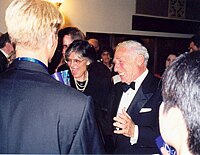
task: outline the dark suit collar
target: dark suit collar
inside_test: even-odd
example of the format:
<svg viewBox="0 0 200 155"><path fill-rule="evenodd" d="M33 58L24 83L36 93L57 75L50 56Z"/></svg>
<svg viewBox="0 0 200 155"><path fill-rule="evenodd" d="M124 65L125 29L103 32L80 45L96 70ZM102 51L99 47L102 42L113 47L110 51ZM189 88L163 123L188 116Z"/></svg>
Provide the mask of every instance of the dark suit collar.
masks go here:
<svg viewBox="0 0 200 155"><path fill-rule="evenodd" d="M156 80L160 80L155 77L149 72L139 88L128 109L128 113L135 113L135 114L139 113L140 110L147 102L153 95L156 90L157 90L158 86L158 81Z"/></svg>
<svg viewBox="0 0 200 155"><path fill-rule="evenodd" d="M11 64L9 68L9 70L14 69L21 70L19 69L24 70L28 70L32 71L41 72L47 74L49 74L46 68L42 66L39 64L32 62L26 61L14 60Z"/></svg>
<svg viewBox="0 0 200 155"><path fill-rule="evenodd" d="M145 94L151 92L153 92L151 91L157 88L157 83L152 83L152 81L154 81L159 80L159 79L155 77L152 73L149 72L146 77L143 81L141 85L141 86L143 89L142 90Z"/></svg>

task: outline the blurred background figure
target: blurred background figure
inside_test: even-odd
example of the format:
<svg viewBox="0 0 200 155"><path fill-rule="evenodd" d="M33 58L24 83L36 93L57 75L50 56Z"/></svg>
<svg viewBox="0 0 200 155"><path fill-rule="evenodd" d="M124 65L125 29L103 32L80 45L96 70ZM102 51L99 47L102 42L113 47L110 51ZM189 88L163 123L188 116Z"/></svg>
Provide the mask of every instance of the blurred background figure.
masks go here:
<svg viewBox="0 0 200 155"><path fill-rule="evenodd" d="M161 78L163 73L173 62L173 60L174 62L177 57L177 54L174 53L170 53L167 57L165 61L165 68L162 73L155 73L154 75L159 78Z"/></svg>
<svg viewBox="0 0 200 155"><path fill-rule="evenodd" d="M195 35L191 37L190 39L189 48L188 46L189 52L191 52L200 50L200 35Z"/></svg>
<svg viewBox="0 0 200 155"><path fill-rule="evenodd" d="M101 52L101 62L106 66L107 66L111 73L111 76L113 76L118 73L114 72L114 68L113 57L113 50L110 48L104 48Z"/></svg>
<svg viewBox="0 0 200 155"><path fill-rule="evenodd" d="M91 69L95 63L95 49L86 41L77 40L73 42L72 42L66 51L66 61L70 69L70 86L82 92L88 96L92 96L95 106L95 113L98 123L99 126L104 136L106 134L107 128L107 111L108 113L107 97L110 91L112 83L110 79L100 77L95 71L94 73L94 69Z"/></svg>
<svg viewBox="0 0 200 155"><path fill-rule="evenodd" d="M8 67L8 66L12 61L15 57L15 53L14 49L13 44L12 44L10 39L8 33L4 33L6 34L2 34L0 37L0 73L5 71Z"/></svg>
<svg viewBox="0 0 200 155"><path fill-rule="evenodd" d="M165 68L168 68L176 58L178 56L175 54L171 54L173 53L169 54L166 60L165 64Z"/></svg>
<svg viewBox="0 0 200 155"><path fill-rule="evenodd" d="M98 40L93 38L92 38L88 40L88 43L92 46L93 46L95 50L94 49L95 55L95 59L92 66L91 71L92 69L94 74L100 76L98 77L105 78L111 80L111 73L108 67L107 67L103 64L101 62L100 44Z"/></svg>
<svg viewBox="0 0 200 155"><path fill-rule="evenodd" d="M87 41L95 48L96 54L96 60L100 62L101 57L100 50L100 44L98 40L94 38L91 38Z"/></svg>
<svg viewBox="0 0 200 155"><path fill-rule="evenodd" d="M187 154L188 155L192 154L195 155L200 155L200 131L199 129L200 125L200 121L199 117L200 111L200 66L199 60L200 60L200 51L196 51L191 53L186 53L179 56L170 67L169 66L163 75L163 82L162 89L163 101L160 107L159 114L159 119L160 131L163 138L166 143L172 146L176 149L177 155Z"/></svg>
<svg viewBox="0 0 200 155"><path fill-rule="evenodd" d="M114 71L113 55L114 54L112 49L110 48L104 48L101 53L101 62L106 66L107 66L110 71L111 75L111 77L113 84L114 84L121 81L120 77L117 72Z"/></svg>

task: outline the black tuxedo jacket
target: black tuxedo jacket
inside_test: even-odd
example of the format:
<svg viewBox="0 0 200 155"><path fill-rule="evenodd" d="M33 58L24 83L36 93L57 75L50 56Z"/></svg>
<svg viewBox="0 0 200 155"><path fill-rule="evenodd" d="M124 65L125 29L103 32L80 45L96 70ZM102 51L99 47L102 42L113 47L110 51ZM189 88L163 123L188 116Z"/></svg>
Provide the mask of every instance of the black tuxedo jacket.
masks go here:
<svg viewBox="0 0 200 155"><path fill-rule="evenodd" d="M32 62L15 60L10 66L8 70L0 75L0 153L6 153L45 154L93 154L97 153L99 154L104 153L103 146L94 116L93 104L90 97L88 97L74 89L63 84L57 81L48 74L47 69L38 64Z"/></svg>
<svg viewBox="0 0 200 155"><path fill-rule="evenodd" d="M0 52L0 73L4 72L7 68L8 66L8 61L4 54L1 52L1 49Z"/></svg>
<svg viewBox="0 0 200 155"><path fill-rule="evenodd" d="M138 125L139 129L139 135L137 143L133 145L130 144L130 138L123 135L114 135L114 153L119 154L136 154L140 153L145 154L159 153L159 149L158 151L155 141L155 140L159 134L159 124L158 120L159 114L159 107L162 101L161 92L161 88L160 79L159 79L155 77L150 73L148 73L148 74L140 86L127 111L136 125ZM123 92L121 85L122 84L121 82L114 85L110 98L111 108L111 119L116 116L118 108ZM139 110L150 107L151 111L147 112L143 112Z"/></svg>

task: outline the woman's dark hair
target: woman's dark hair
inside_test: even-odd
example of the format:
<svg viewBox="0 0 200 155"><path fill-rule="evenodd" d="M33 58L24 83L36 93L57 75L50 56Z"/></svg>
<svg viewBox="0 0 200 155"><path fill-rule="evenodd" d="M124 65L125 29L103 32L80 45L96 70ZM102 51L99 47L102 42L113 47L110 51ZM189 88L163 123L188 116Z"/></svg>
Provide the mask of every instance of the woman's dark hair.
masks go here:
<svg viewBox="0 0 200 155"><path fill-rule="evenodd" d="M200 35L195 35L190 38L190 42L194 42L194 43L197 47L198 49L200 46Z"/></svg>
<svg viewBox="0 0 200 155"><path fill-rule="evenodd" d="M68 48L67 47L66 54L65 53L66 60L67 60L69 56L72 52L74 52L80 56L88 59L91 63L95 61L96 57L96 55L94 47L89 44L88 41L78 40L76 40L72 42Z"/></svg>
<svg viewBox="0 0 200 155"><path fill-rule="evenodd" d="M11 43L11 41L8 33L4 33L6 34L2 34L0 37L0 48L1 48L5 47L6 43Z"/></svg>

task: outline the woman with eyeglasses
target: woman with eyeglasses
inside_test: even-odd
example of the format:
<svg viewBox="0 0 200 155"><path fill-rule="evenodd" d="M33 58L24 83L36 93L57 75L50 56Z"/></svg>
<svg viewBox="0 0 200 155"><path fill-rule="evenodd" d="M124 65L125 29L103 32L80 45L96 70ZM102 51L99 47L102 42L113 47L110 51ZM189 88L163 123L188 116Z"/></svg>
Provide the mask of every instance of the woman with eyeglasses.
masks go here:
<svg viewBox="0 0 200 155"><path fill-rule="evenodd" d="M111 79L102 77L95 73L97 68L96 63L96 58L95 51L94 47L89 44L88 41L77 40L73 42L72 42L68 48L67 47L65 58L66 58L66 62L70 69L70 86L82 92L86 95L92 97L94 101L95 113L97 121L104 135L107 130L107 126L106 124L107 118L104 118L107 116L107 112L108 106L106 100L111 88L112 84Z"/></svg>

